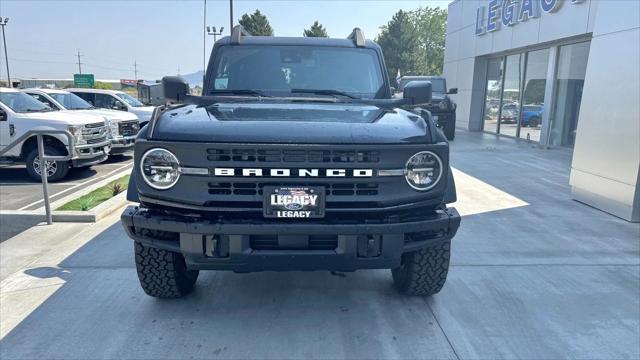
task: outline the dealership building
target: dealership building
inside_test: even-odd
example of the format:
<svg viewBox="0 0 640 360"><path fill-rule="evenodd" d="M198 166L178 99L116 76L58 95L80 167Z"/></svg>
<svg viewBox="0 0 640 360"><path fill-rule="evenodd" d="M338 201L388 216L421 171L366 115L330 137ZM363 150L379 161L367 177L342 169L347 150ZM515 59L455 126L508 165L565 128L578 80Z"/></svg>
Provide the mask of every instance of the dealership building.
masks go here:
<svg viewBox="0 0 640 360"><path fill-rule="evenodd" d="M630 221L640 221L640 1L614 0L456 0L449 5L446 39L444 73L449 88L456 87L460 90L454 98L458 105L457 127L521 139L539 144L543 147L567 147L573 150L570 181L571 196L575 199Z"/></svg>

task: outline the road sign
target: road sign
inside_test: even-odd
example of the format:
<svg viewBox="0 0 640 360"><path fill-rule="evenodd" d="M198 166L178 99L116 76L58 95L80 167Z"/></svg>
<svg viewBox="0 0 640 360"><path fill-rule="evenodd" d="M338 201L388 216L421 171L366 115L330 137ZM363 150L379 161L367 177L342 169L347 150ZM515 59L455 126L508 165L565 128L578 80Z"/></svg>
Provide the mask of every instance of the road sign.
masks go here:
<svg viewBox="0 0 640 360"><path fill-rule="evenodd" d="M94 75L92 74L74 74L74 86L82 88L90 88L94 87L95 82Z"/></svg>

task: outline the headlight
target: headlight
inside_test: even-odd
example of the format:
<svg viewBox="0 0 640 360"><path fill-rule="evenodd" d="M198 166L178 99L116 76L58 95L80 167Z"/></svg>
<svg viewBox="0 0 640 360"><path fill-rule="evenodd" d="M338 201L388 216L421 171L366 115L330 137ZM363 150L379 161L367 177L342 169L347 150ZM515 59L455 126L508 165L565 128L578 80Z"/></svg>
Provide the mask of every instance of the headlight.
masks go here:
<svg viewBox="0 0 640 360"><path fill-rule="evenodd" d="M140 168L142 176L145 182L154 189L163 190L168 189L176 184L180 176L180 165L178 160L174 154L167 150L160 148L154 148L147 151L142 157L140 163Z"/></svg>
<svg viewBox="0 0 640 360"><path fill-rule="evenodd" d="M69 125L68 127L68 131L74 136L76 145L77 144L84 144L85 142L82 135L83 126L81 125Z"/></svg>
<svg viewBox="0 0 640 360"><path fill-rule="evenodd" d="M430 151L423 151L413 155L407 162L405 166L405 177L409 185L414 189L421 191L426 191L431 189L436 186L443 174L443 165L441 160L438 155Z"/></svg>
<svg viewBox="0 0 640 360"><path fill-rule="evenodd" d="M448 107L447 101L441 101L440 103L439 101L438 107L442 110L446 110Z"/></svg>

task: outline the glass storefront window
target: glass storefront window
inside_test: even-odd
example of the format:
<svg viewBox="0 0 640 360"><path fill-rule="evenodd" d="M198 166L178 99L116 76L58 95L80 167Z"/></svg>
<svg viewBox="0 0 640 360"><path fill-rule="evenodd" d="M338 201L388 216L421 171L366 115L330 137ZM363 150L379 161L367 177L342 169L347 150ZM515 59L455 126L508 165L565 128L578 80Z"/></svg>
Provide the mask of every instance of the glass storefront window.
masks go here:
<svg viewBox="0 0 640 360"><path fill-rule="evenodd" d="M559 51L555 84L554 108L552 113L549 140L550 145L570 146L574 145L585 76L588 57L590 46L590 42L584 42L559 47Z"/></svg>
<svg viewBox="0 0 640 360"><path fill-rule="evenodd" d="M497 58L488 60L486 88L484 115L484 131L494 133L498 133L498 120L500 105L500 99L502 84L503 63L502 58Z"/></svg>
<svg viewBox="0 0 640 360"><path fill-rule="evenodd" d="M504 80L504 85L499 126L499 132L502 134L515 137L517 134L518 120L520 108L520 96L521 82L524 72L524 56L520 54L506 56L506 66Z"/></svg>
<svg viewBox="0 0 640 360"><path fill-rule="evenodd" d="M525 139L532 140L539 143L543 113L545 109L544 104L546 81L547 72L549 57L549 49L532 51L527 54L526 69L526 77L524 83L522 102L522 107L520 117L520 128L519 137Z"/></svg>

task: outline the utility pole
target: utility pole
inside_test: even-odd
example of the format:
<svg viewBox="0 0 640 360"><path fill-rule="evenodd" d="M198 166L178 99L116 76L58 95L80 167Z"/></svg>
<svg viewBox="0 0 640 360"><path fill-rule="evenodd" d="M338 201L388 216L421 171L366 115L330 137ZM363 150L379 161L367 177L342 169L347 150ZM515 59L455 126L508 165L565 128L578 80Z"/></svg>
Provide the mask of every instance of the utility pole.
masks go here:
<svg viewBox="0 0 640 360"><path fill-rule="evenodd" d="M5 59L6 63L7 77L8 87L12 89L12 86L9 69L9 65L7 49L6 42L5 31L5 27L7 24L9 20L9 18L4 18L0 17L0 25L2 28L2 34L4 47Z"/></svg>
<svg viewBox="0 0 640 360"><path fill-rule="evenodd" d="M233 22L234 24L233 15L233 0L230 0L230 32L234 31L233 30Z"/></svg>
<svg viewBox="0 0 640 360"><path fill-rule="evenodd" d="M136 82L138 79L138 77L137 72L138 74L137 66L137 62L138 61L134 60L134 73Z"/></svg>
<svg viewBox="0 0 640 360"><path fill-rule="evenodd" d="M81 55L79 49L78 50L77 55L78 61L77 65L78 63L79 74L82 74L82 70L81 65L82 65L81 61L81 57L84 55Z"/></svg>

